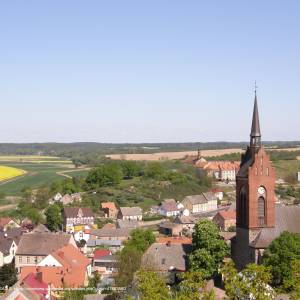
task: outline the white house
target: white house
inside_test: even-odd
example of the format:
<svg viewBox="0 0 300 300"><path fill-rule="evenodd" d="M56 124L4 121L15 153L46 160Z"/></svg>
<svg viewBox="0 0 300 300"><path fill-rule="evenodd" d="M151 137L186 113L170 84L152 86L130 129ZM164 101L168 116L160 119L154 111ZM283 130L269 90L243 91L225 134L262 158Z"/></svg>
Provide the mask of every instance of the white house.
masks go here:
<svg viewBox="0 0 300 300"><path fill-rule="evenodd" d="M202 195L195 195L187 196L183 199L182 203L186 209L190 211L193 214L217 210L218 206L217 199L214 194L215 193L209 192L205 193L200 194Z"/></svg>
<svg viewBox="0 0 300 300"><path fill-rule="evenodd" d="M1 268L4 264L8 264L11 263L14 257L17 250L17 246L14 240L13 239L8 237L4 235L1 237L0 242L0 266Z"/></svg>
<svg viewBox="0 0 300 300"><path fill-rule="evenodd" d="M178 207L179 205L182 209L183 207L183 205L182 204L178 205L174 199L165 199L161 204L159 207L158 211L159 213L160 214L167 217L170 217L179 215L180 211L180 208Z"/></svg>
<svg viewBox="0 0 300 300"><path fill-rule="evenodd" d="M136 220L141 221L142 219L142 209L139 207L120 207L118 215L118 219L127 220Z"/></svg>

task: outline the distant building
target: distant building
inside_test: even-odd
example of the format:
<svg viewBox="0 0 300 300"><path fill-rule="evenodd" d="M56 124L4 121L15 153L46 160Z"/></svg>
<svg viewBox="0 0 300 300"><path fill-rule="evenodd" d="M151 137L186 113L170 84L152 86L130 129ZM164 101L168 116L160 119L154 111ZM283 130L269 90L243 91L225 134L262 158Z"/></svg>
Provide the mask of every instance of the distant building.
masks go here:
<svg viewBox="0 0 300 300"><path fill-rule="evenodd" d="M141 221L142 219L142 209L139 207L120 207L120 209L118 215L118 219L129 220L136 220Z"/></svg>
<svg viewBox="0 0 300 300"><path fill-rule="evenodd" d="M217 199L213 193L211 192L206 192L208 193L203 193L200 195L195 195L187 196L183 199L182 203L186 209L187 209L193 214L217 210L218 206Z"/></svg>
<svg viewBox="0 0 300 300"><path fill-rule="evenodd" d="M139 222L136 220L126 220L118 219L117 222L117 228L130 228L135 229L139 227Z"/></svg>
<svg viewBox="0 0 300 300"><path fill-rule="evenodd" d="M4 264L8 264L11 263L15 256L15 254L17 250L17 245L14 240L14 239L10 237L9 238L5 232L4 234L0 236L0 266L1 268Z"/></svg>
<svg viewBox="0 0 300 300"><path fill-rule="evenodd" d="M105 217L113 219L115 219L117 218L118 210L114 202L102 202L101 205L101 207L105 215Z"/></svg>
<svg viewBox="0 0 300 300"><path fill-rule="evenodd" d="M165 199L161 204L158 209L158 213L164 216L168 217L177 216L180 212L180 207L179 209L177 202L174 200L176 199Z"/></svg>
<svg viewBox="0 0 300 300"><path fill-rule="evenodd" d="M239 169L239 167L240 163L235 161L212 161L206 162L200 161L202 162L198 162L194 165L199 168L206 171L208 175L209 176L213 177L218 180L224 181L228 180L229 181L235 181L236 175Z"/></svg>
<svg viewBox="0 0 300 300"><path fill-rule="evenodd" d="M180 236L182 231L182 226L179 224L168 221L160 223L159 228L159 232L162 234L172 236Z"/></svg>
<svg viewBox="0 0 300 300"><path fill-rule="evenodd" d="M218 225L218 226L222 231L226 231L231 227L235 227L236 225L236 211L234 210L226 210L228 211L222 210L224 211L220 211L214 216L213 221L214 223Z"/></svg>
<svg viewBox="0 0 300 300"><path fill-rule="evenodd" d="M185 234L190 235L193 233L195 225L197 221L194 216L187 216L181 215L183 216L177 216L174 221L174 223L179 224L181 225L182 229L182 233Z"/></svg>
<svg viewBox="0 0 300 300"><path fill-rule="evenodd" d="M69 233L73 233L74 231L74 226L79 225L88 225L93 226L94 222L94 215L91 209L86 207L65 207L63 211L63 217L64 221L65 231Z"/></svg>
<svg viewBox="0 0 300 300"><path fill-rule="evenodd" d="M95 229L91 230L90 235L90 240L96 239L113 240L117 240L124 241L128 240L130 236L130 232L132 231L132 228L114 228L103 228L101 229Z"/></svg>

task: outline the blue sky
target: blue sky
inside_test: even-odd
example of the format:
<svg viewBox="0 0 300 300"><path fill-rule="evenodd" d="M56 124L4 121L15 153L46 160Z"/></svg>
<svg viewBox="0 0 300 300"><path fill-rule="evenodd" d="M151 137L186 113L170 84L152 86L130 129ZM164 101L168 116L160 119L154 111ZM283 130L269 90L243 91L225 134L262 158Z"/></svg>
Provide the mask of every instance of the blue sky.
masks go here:
<svg viewBox="0 0 300 300"><path fill-rule="evenodd" d="M264 140L300 140L300 25L300 1L166 1L162 0L140 1L67 1L63 0L33 1L0 1L0 99L1 103L0 142L42 142L51 141L62 142L85 141L110 142L177 142L200 141L246 141L249 136L254 93L254 81L257 81L262 132Z"/></svg>

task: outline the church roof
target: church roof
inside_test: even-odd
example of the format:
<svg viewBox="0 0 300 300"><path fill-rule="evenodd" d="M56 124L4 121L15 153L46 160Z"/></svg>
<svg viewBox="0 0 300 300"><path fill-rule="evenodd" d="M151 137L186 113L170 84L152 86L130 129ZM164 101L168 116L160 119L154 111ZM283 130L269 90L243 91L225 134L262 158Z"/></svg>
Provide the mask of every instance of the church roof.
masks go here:
<svg viewBox="0 0 300 300"><path fill-rule="evenodd" d="M300 216L300 206L277 206L275 209L275 228L263 228L259 233L250 246L254 248L261 249L267 248L273 240L279 236L283 231L287 231L293 233L300 233L300 224L299 220Z"/></svg>
<svg viewBox="0 0 300 300"><path fill-rule="evenodd" d="M257 101L257 96L255 91L255 97L253 113L252 123L251 130L251 137L261 137L260 125L259 118L258 108Z"/></svg>

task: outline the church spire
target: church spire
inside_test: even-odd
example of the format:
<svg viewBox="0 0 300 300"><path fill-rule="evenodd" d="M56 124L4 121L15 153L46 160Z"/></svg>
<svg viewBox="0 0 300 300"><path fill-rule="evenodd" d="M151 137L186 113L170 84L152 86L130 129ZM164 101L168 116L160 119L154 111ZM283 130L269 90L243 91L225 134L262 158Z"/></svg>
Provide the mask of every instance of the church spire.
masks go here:
<svg viewBox="0 0 300 300"><path fill-rule="evenodd" d="M250 143L251 147L260 147L261 143L261 133L260 128L259 117L257 101L257 97L256 88L255 91L254 107L253 111L252 124L250 138L251 136L251 141Z"/></svg>

